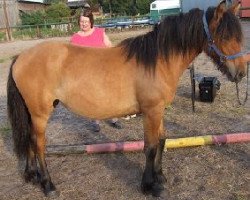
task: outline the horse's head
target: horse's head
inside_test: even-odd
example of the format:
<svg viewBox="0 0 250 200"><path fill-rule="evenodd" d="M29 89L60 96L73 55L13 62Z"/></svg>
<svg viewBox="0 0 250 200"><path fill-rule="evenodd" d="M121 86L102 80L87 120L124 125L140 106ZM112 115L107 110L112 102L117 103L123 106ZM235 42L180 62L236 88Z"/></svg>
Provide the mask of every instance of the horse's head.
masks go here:
<svg viewBox="0 0 250 200"><path fill-rule="evenodd" d="M238 82L246 75L247 67L246 63L241 52L242 48L243 36L240 23L236 14L238 13L240 5L238 2L235 3L230 6L227 6L225 1L222 1L215 9L209 8L203 17L204 31L205 29L207 39L208 39L207 45L204 50L207 54L217 64L218 68L222 73L226 74L229 80L234 82Z"/></svg>

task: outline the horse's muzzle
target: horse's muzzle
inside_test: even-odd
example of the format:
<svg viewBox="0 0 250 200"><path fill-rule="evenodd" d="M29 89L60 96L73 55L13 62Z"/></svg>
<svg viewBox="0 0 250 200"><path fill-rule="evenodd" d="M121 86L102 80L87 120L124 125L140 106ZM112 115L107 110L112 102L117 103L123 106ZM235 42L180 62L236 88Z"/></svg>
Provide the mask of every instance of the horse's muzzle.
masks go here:
<svg viewBox="0 0 250 200"><path fill-rule="evenodd" d="M246 73L242 71L241 71L237 73L234 78L233 81L234 82L238 83L239 82L243 79L242 78L246 76Z"/></svg>

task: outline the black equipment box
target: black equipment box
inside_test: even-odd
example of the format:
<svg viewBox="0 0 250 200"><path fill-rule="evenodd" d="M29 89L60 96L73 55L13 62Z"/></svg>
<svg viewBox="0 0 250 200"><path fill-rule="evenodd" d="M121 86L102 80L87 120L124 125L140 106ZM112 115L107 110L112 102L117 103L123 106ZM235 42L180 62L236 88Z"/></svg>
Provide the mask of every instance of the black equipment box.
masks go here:
<svg viewBox="0 0 250 200"><path fill-rule="evenodd" d="M200 101L205 102L213 102L216 95L217 90L221 89L220 88L220 84L219 80L215 77L203 77L200 82L199 85L199 91Z"/></svg>

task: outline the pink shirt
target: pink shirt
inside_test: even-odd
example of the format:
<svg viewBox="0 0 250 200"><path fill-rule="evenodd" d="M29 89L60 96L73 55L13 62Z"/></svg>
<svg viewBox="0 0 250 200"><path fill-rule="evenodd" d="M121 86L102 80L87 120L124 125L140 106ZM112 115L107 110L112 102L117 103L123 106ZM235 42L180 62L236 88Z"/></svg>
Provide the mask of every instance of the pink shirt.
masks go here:
<svg viewBox="0 0 250 200"><path fill-rule="evenodd" d="M70 40L70 43L73 44L82 46L93 47L104 47L106 46L104 42L104 30L105 29L101 28L94 27L94 30L92 34L87 36L82 36L77 33L73 34L73 35Z"/></svg>

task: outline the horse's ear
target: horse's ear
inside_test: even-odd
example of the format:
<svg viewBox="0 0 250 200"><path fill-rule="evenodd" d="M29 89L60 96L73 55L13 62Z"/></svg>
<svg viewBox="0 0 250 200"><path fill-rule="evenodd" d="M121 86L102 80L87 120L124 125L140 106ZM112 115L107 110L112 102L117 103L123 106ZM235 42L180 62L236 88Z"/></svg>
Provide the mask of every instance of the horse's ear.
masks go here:
<svg viewBox="0 0 250 200"><path fill-rule="evenodd" d="M224 13L225 13L227 9L226 8L226 1L224 0L222 1L221 1L219 5L217 7L214 14L214 20L218 23L222 17Z"/></svg>
<svg viewBox="0 0 250 200"><path fill-rule="evenodd" d="M240 1L235 1L233 5L229 8L229 11L233 13L235 15L237 15L239 13L240 7L241 6Z"/></svg>

